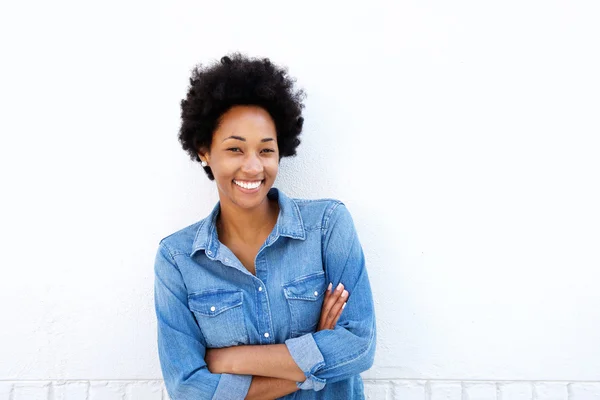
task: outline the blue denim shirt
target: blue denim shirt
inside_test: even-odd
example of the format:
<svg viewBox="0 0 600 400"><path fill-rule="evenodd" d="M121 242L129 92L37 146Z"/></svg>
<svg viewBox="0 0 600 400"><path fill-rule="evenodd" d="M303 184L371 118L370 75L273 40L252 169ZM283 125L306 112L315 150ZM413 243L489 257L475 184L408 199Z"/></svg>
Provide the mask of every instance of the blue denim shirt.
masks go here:
<svg viewBox="0 0 600 400"><path fill-rule="evenodd" d="M297 364L305 372L306 380L296 385L301 389L283 399L364 399L363 386L359 373L372 367L376 345L376 331L373 301L363 253L351 216L343 203L334 199L304 200L288 198L282 191L272 187L267 196L277 199L280 207L277 223L255 257L256 276L250 273L227 247L219 242L215 223L220 209L219 202L208 217L162 239L159 244L155 264L155 306L157 318L159 358L167 391L172 400L244 399L253 377L244 375L214 374L209 371L204 360L205 349L244 345L285 344ZM334 287L341 281L349 292L347 304L334 330L316 331L325 291L331 281Z"/></svg>

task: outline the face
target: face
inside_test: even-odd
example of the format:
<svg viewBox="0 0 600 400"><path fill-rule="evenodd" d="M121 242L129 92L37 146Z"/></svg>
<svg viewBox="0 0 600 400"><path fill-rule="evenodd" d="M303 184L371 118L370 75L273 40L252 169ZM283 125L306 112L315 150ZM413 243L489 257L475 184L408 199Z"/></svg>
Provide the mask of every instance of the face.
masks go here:
<svg viewBox="0 0 600 400"><path fill-rule="evenodd" d="M275 124L268 112L259 106L234 106L223 114L219 125L213 134L211 148L207 151L198 152L200 159L207 162L213 173L218 188L221 203L228 202L245 209L252 209L264 204L268 192L274 183L279 168L279 154Z"/></svg>

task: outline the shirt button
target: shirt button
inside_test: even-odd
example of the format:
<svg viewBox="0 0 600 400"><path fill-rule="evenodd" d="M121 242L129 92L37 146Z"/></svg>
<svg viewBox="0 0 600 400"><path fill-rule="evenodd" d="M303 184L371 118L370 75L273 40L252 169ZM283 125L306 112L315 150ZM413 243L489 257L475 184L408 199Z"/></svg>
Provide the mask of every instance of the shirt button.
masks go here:
<svg viewBox="0 0 600 400"><path fill-rule="evenodd" d="M318 292L316 290L314 293L315 296L318 296Z"/></svg>
<svg viewBox="0 0 600 400"><path fill-rule="evenodd" d="M225 262L229 262L230 260L227 258L225 258Z"/></svg>
<svg viewBox="0 0 600 400"><path fill-rule="evenodd" d="M263 291L262 286L258 288L258 291L262 291L262 289Z"/></svg>
<svg viewBox="0 0 600 400"><path fill-rule="evenodd" d="M209 309L213 312L216 310L215 306L213 306Z"/></svg>
<svg viewBox="0 0 600 400"><path fill-rule="evenodd" d="M264 332L264 337L267 338L270 336L268 332L266 332L265 334Z"/></svg>
<svg viewBox="0 0 600 400"><path fill-rule="evenodd" d="M212 255L212 251L208 250L210 251L207 251L208 256L209 255Z"/></svg>

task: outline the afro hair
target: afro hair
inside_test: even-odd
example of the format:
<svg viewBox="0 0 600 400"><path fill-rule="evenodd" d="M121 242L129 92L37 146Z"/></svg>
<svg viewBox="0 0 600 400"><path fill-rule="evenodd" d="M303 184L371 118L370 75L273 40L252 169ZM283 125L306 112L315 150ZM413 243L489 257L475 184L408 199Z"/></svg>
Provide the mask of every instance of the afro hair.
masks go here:
<svg viewBox="0 0 600 400"><path fill-rule="evenodd" d="M280 158L296 155L296 149L300 143L298 137L302 130L304 120L301 115L305 94L302 90L294 88L295 79L288 76L287 69L275 65L267 58L260 59L248 57L239 53L232 53L205 67L198 65L193 69L186 98L181 101L181 117L182 121L179 133L179 140L184 150L188 152L192 160L201 161L197 153L200 148L210 148L213 134L219 124L221 116L234 105L255 105L264 108L271 116L275 124ZM209 167L203 167L210 180L215 180Z"/></svg>

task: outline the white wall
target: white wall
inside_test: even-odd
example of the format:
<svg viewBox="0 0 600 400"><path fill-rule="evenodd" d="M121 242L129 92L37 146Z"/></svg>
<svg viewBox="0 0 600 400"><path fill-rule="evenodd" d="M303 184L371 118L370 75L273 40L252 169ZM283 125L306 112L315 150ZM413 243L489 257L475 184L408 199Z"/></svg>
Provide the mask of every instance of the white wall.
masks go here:
<svg viewBox="0 0 600 400"><path fill-rule="evenodd" d="M154 254L160 238L207 215L218 195L197 164L190 161L177 142L180 99L185 95L190 70L197 62L209 62L235 49L285 65L306 91L305 128L297 158L283 160L278 185L291 196L342 198L352 212L367 256L378 320L378 350L374 367L363 375L373 383L385 380L600 381L600 253L600 176L600 105L599 4L595 1L373 1L365 2L256 2L172 1L160 5L144 2L43 2L6 4L0 13L2 141L0 153L3 186L1 235L3 250L0 290L0 381L103 380L160 380L152 294Z"/></svg>

